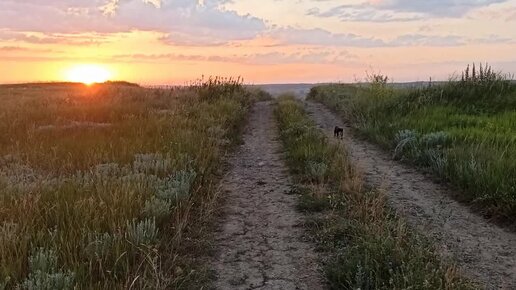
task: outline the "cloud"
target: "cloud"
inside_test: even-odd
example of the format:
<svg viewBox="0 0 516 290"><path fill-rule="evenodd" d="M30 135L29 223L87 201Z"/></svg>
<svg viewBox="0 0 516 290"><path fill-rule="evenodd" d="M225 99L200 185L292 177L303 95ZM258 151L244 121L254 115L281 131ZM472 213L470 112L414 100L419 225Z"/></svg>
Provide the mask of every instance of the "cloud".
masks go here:
<svg viewBox="0 0 516 290"><path fill-rule="evenodd" d="M228 11L221 7L226 0L207 0L200 4L190 0L184 0L172 1L168 1L162 1L160 8L150 5L143 5L137 1L133 1L125 2L118 7L116 14L113 19L126 26L142 30L154 30L168 33L168 35L164 40L176 44L187 44L189 45L197 43L201 45L224 42L235 40L252 39L267 28L265 24L261 19L247 15L240 15L233 11ZM133 26L135 22L137 25Z"/></svg>
<svg viewBox="0 0 516 290"><path fill-rule="evenodd" d="M57 44L80 45L82 46L87 45L97 45L108 42L108 38L106 34L93 33L79 34L69 34L49 33L49 34L33 32L24 32L4 30L0 30L0 41L12 41L29 43L34 44Z"/></svg>
<svg viewBox="0 0 516 290"><path fill-rule="evenodd" d="M159 54L144 54L139 53L135 54L125 54L115 55L111 57L118 61L130 62L134 61L143 62L162 62L163 60L178 61L197 61L206 62L204 61L213 62L236 62L240 60L237 56L232 57L215 55L188 54L177 54L173 53Z"/></svg>
<svg viewBox="0 0 516 290"><path fill-rule="evenodd" d="M0 28L16 31L31 31L49 33L78 33L88 31L109 32L116 28L107 18L103 18L101 13L95 5L99 5L101 1L96 0L90 1L81 0L73 1L73 6L65 1L51 0L34 1L36 0L22 1L4 0L0 2Z"/></svg>
<svg viewBox="0 0 516 290"><path fill-rule="evenodd" d="M488 6L499 3L507 2L509 0L427 0L423 1L407 0L371 0L358 4L353 4L341 5L322 11L316 7L308 10L306 14L312 16L324 18L335 17L345 21L370 22L402 22L419 20L434 17L447 17L456 18L461 17L474 9Z"/></svg>
<svg viewBox="0 0 516 290"><path fill-rule="evenodd" d="M480 11L476 11L471 15L467 15L473 19L486 19L499 21L497 20L503 20L507 22L516 22L516 4L511 7L503 6L493 7L489 9L484 9Z"/></svg>
<svg viewBox="0 0 516 290"><path fill-rule="evenodd" d="M118 61L129 62L135 61L140 62L152 62L159 63L165 60L180 61L223 62L247 64L264 65L291 64L295 63L326 64L346 63L357 60L358 56L350 53L346 50L338 49L327 49L313 48L311 49L302 49L295 51L274 51L259 53L249 53L226 55L212 55L190 54L126 54L116 55L112 57Z"/></svg>
<svg viewBox="0 0 516 290"><path fill-rule="evenodd" d="M0 51L8 52L17 51L24 51L28 50L28 49L24 47L14 46L2 46L1 48L0 46Z"/></svg>
<svg viewBox="0 0 516 290"><path fill-rule="evenodd" d="M0 4L0 28L16 31L27 31L42 32L47 34L97 32L104 33L125 32L133 30L149 30L169 33L168 41L172 42L185 43L192 43L198 40L202 44L210 42L251 39L267 28L265 24L261 19L247 15L241 15L233 11L226 10L223 6L229 0L206 0L202 1L182 0L78 0L74 1L54 0L32 0L26 1L2 0Z"/></svg>
<svg viewBox="0 0 516 290"><path fill-rule="evenodd" d="M397 36L393 39L387 40L362 36L350 33L334 33L321 29L300 29L290 27L286 28L278 28L269 32L269 36L278 40L284 45L300 45L320 47L354 47L358 48L389 47L399 47L422 46L441 47L460 46L470 44L493 43L507 43L514 42L513 39L493 34L485 37L473 38L469 38L459 35L440 35L423 33L405 34Z"/></svg>
<svg viewBox="0 0 516 290"><path fill-rule="evenodd" d="M379 1L369 1L371 6L381 9L386 9L399 12L415 12L434 16L455 17L459 17L464 15L473 9L483 7L489 6L492 4L507 2L509 0L427 0L423 1L405 0L383 0Z"/></svg>
<svg viewBox="0 0 516 290"><path fill-rule="evenodd" d="M511 43L515 41L510 38L502 37L498 35L492 34L488 36L479 38L467 38L462 36L456 35L435 35L413 34L405 34L407 35L402 35L388 42L387 41L387 46L431 46L435 47L458 46L472 44L499 43Z"/></svg>
<svg viewBox="0 0 516 290"><path fill-rule="evenodd" d="M509 38L492 34L486 37L478 38L473 39L458 35L439 35L420 33L400 35L393 39L387 40L376 38L366 37L351 33L334 33L321 29L300 29L288 27L286 28L278 28L269 32L269 36L279 41L284 45L302 45L326 47L370 47L392 47L415 46L431 46L435 47L458 46L475 43L507 43L513 41Z"/></svg>
<svg viewBox="0 0 516 290"><path fill-rule="evenodd" d="M486 37L482 38L478 38L472 39L469 41L476 43L490 44L493 43L516 43L516 40L511 38L506 37L502 37L498 35L492 34Z"/></svg>
<svg viewBox="0 0 516 290"><path fill-rule="evenodd" d="M17 55L13 56L5 55L0 55L0 61L11 62L57 62L69 61L70 62L89 62L93 61L98 62L107 62L110 60L106 58L96 57L67 57L59 56L37 55Z"/></svg>
<svg viewBox="0 0 516 290"><path fill-rule="evenodd" d="M333 33L326 30L316 28L314 29L299 29L291 27L285 28L278 28L271 31L270 36L281 41L285 44L316 45L337 46L360 47L374 47L383 46L385 43L380 39L364 37L350 33Z"/></svg>
<svg viewBox="0 0 516 290"><path fill-rule="evenodd" d="M316 7L308 10L306 14L310 16L314 16L322 18L328 18L335 17L343 21L368 22L386 22L409 21L419 20L423 18L421 15L405 13L400 14L393 11L382 11L373 6L365 4L358 5L343 5L337 6L325 11L322 11Z"/></svg>
<svg viewBox="0 0 516 290"><path fill-rule="evenodd" d="M14 46L0 46L0 51L3 52L2 56L17 55L28 54L32 55L35 53L46 53L59 54L63 52L61 51L49 49L34 48L30 47Z"/></svg>
<svg viewBox="0 0 516 290"><path fill-rule="evenodd" d="M265 65L292 64L346 64L354 62L358 57L345 50L321 49L312 49L307 51L287 52L283 52L279 51L246 55L247 62L254 64Z"/></svg>
<svg viewBox="0 0 516 290"><path fill-rule="evenodd" d="M442 36L434 35L412 34L408 34L406 35L402 35L393 40L388 43L389 46L454 46L463 45L467 42L463 37L455 35L448 35Z"/></svg>

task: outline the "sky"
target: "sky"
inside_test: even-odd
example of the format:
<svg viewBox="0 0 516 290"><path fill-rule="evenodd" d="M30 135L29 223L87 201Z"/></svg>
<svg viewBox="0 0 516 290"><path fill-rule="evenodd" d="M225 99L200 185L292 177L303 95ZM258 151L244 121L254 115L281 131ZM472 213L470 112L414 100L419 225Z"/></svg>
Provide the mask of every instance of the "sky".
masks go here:
<svg viewBox="0 0 516 290"><path fill-rule="evenodd" d="M111 79L131 81L146 85L171 84L182 84L203 76L241 76L249 83L339 82L351 82L363 79L366 73L380 72L399 82L429 80L444 80L473 62L489 62L494 69L509 73L516 73L516 0L224 0L0 0L0 83L70 80L70 72L85 64L109 71Z"/></svg>

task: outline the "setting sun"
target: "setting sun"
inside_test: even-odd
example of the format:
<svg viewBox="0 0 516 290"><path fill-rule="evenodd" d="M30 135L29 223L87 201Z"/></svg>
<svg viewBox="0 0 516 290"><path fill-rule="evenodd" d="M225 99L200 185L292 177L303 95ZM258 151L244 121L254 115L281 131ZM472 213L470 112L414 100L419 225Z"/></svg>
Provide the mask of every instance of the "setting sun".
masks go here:
<svg viewBox="0 0 516 290"><path fill-rule="evenodd" d="M108 80L112 77L112 72L106 68L102 66L98 65L79 65L71 68L65 72L66 80L73 82L80 82L89 85L95 83L100 83L104 82Z"/></svg>

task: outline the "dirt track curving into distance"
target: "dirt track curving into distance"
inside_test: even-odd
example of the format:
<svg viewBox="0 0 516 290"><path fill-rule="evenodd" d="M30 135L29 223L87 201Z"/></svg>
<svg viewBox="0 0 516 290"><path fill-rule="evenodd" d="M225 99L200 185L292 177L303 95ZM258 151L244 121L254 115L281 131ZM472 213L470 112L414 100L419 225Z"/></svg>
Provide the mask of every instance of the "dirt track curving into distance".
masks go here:
<svg viewBox="0 0 516 290"><path fill-rule="evenodd" d="M516 289L516 234L505 230L487 221L482 217L474 213L467 207L457 202L451 198L451 194L445 186L437 184L415 169L392 160L390 156L376 146L364 141L354 138L349 127L343 126L342 120L321 104L310 102L305 102L305 107L317 124L333 138L333 126L345 127L344 142L350 152L351 157L364 176L366 183L387 190L390 206L413 227L423 234L434 240L441 254L455 262L466 276L482 284L488 289Z"/></svg>
<svg viewBox="0 0 516 290"><path fill-rule="evenodd" d="M303 216L295 210L296 196L288 195L291 188L290 178L281 153L281 146L273 115L273 105L269 101L256 104L251 114L242 146L229 160L231 169L222 181L221 188L225 191L226 201L220 228L215 234L216 257L212 263L217 277L215 283L216 289L323 289L323 284L317 262L317 258L308 242L304 241Z"/></svg>

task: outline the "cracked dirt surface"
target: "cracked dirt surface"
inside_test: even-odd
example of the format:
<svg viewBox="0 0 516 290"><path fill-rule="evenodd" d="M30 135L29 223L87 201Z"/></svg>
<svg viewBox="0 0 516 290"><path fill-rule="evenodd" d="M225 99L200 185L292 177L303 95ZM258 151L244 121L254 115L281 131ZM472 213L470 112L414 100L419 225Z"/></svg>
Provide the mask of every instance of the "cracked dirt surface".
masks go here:
<svg viewBox="0 0 516 290"><path fill-rule="evenodd" d="M439 185L416 169L392 160L391 156L376 146L367 142L353 138L349 127L343 126L343 121L321 104L312 102L305 102L305 108L319 126L329 134L333 140L333 126L345 127L344 140L352 159L364 176L366 183L386 190L389 198L389 204L412 226L435 241L438 248L443 256L451 258L461 269L464 274L473 280L483 284L488 289L516 289L516 234L505 230L487 221L482 217L474 213L467 207L452 199L445 185Z"/></svg>
<svg viewBox="0 0 516 290"><path fill-rule="evenodd" d="M273 105L269 102L261 102L256 104L251 114L244 138L244 143L240 148L229 160L231 169L221 182L221 190L225 191L226 200L223 212L224 217L219 230L215 235L216 253L213 264L217 277L214 286L219 289L324 289L316 257L310 244L304 237L303 215L295 210L296 196L288 194L291 188L291 181L281 153L281 145L273 115Z"/></svg>

